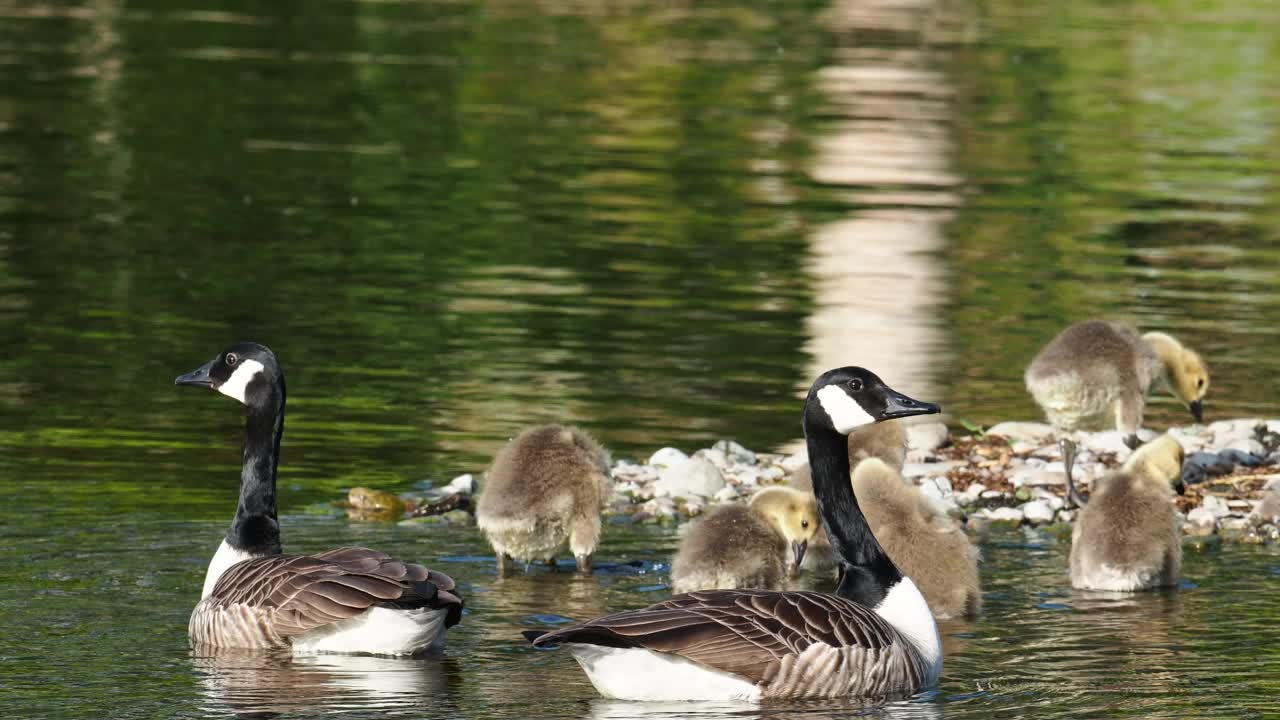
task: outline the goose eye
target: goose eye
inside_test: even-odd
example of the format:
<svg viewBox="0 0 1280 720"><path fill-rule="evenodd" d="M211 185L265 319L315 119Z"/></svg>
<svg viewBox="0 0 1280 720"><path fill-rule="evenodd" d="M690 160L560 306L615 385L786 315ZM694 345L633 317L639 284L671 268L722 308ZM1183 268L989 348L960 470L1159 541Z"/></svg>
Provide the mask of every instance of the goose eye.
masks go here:
<svg viewBox="0 0 1280 720"><path fill-rule="evenodd" d="M238 361L238 356L234 353L227 353L225 358L225 362L227 366L231 367L235 366Z"/></svg>
<svg viewBox="0 0 1280 720"><path fill-rule="evenodd" d="M848 384L849 389L853 392L859 392L863 390L863 382L860 378L855 378L850 380Z"/></svg>

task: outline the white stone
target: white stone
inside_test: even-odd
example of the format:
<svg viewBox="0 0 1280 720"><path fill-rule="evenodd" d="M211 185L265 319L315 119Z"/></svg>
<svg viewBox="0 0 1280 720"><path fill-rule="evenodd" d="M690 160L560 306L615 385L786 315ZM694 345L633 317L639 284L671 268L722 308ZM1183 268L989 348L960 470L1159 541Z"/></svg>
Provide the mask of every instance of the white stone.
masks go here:
<svg viewBox="0 0 1280 720"><path fill-rule="evenodd" d="M1205 536L1213 534L1216 524L1216 519L1213 513L1202 507L1193 508L1187 515L1186 520L1186 533L1193 536Z"/></svg>
<svg viewBox="0 0 1280 720"><path fill-rule="evenodd" d="M1237 419L1216 421L1211 423L1207 426L1207 430L1215 436L1252 433L1253 428L1263 421L1259 418L1246 418L1244 419Z"/></svg>
<svg viewBox="0 0 1280 720"><path fill-rule="evenodd" d="M703 457L709 460L719 468L725 471L729 466L729 459L724 451L714 448L709 448L696 451L694 456Z"/></svg>
<svg viewBox="0 0 1280 720"><path fill-rule="evenodd" d="M964 466L966 462L960 461L940 461L942 462L922 463L905 463L903 469L903 476L909 478L931 476L942 476L952 469L958 467Z"/></svg>
<svg viewBox="0 0 1280 720"><path fill-rule="evenodd" d="M1237 437L1230 440L1221 450L1232 449L1260 456L1266 456L1266 451L1262 444L1251 437Z"/></svg>
<svg viewBox="0 0 1280 720"><path fill-rule="evenodd" d="M984 490L980 496L983 499L998 499L1006 497L1006 493L998 490Z"/></svg>
<svg viewBox="0 0 1280 720"><path fill-rule="evenodd" d="M1216 518L1220 518L1230 514L1230 510L1225 500L1215 495L1205 495L1202 501L1201 508L1209 512Z"/></svg>
<svg viewBox="0 0 1280 720"><path fill-rule="evenodd" d="M1004 522L1021 523L1024 517L1021 509L1009 507L1001 507L993 509L989 508L980 513L989 520L995 522L1000 521Z"/></svg>
<svg viewBox="0 0 1280 720"><path fill-rule="evenodd" d="M1080 444L1094 454L1107 453L1114 453L1121 461L1133 451L1125 444L1126 434L1118 430L1085 434ZM1138 433L1139 439L1144 443L1155 437L1155 433L1147 429L1140 429Z"/></svg>
<svg viewBox="0 0 1280 720"><path fill-rule="evenodd" d="M687 458L684 462L662 469L654 492L661 490L673 497L712 497L725 486L724 476L714 464L703 457Z"/></svg>
<svg viewBox="0 0 1280 720"><path fill-rule="evenodd" d="M1055 512L1045 500L1034 500L1022 504L1019 509L1025 519L1032 524L1042 524L1050 522L1054 519Z"/></svg>
<svg viewBox="0 0 1280 720"><path fill-rule="evenodd" d="M920 483L919 488L922 495L939 509L946 512L958 507L954 494L951 489L949 480L943 478L927 478Z"/></svg>
<svg viewBox="0 0 1280 720"><path fill-rule="evenodd" d="M968 486L965 490L960 493L956 494L956 498L959 503L963 505L972 505L980 498L982 493L986 490L986 486L981 483L975 482Z"/></svg>
<svg viewBox="0 0 1280 720"><path fill-rule="evenodd" d="M737 465L728 470L728 475L737 480L738 483L745 485L759 485L763 473L759 469L749 466Z"/></svg>
<svg viewBox="0 0 1280 720"><path fill-rule="evenodd" d="M948 428L943 422L929 422L909 425L906 429L909 449L926 452L931 451L943 446L946 442L948 437Z"/></svg>
<svg viewBox="0 0 1280 720"><path fill-rule="evenodd" d="M755 464L757 461L756 454L735 441L729 440L721 440L714 445L713 449L719 450L732 460L743 463L750 464Z"/></svg>
<svg viewBox="0 0 1280 720"><path fill-rule="evenodd" d="M1009 481L1014 487L1033 486L1052 486L1065 484L1065 476L1061 470L1054 472L1032 466L1024 466L1009 476Z"/></svg>
<svg viewBox="0 0 1280 720"><path fill-rule="evenodd" d="M793 473L799 469L808 465L807 451L802 450L784 458L779 462L781 466L788 474Z"/></svg>
<svg viewBox="0 0 1280 720"><path fill-rule="evenodd" d="M447 485L440 489L445 495L462 494L471 494L474 489L474 479L472 475L468 473L456 477Z"/></svg>
<svg viewBox="0 0 1280 720"><path fill-rule="evenodd" d="M760 478L763 483L777 483L783 480L786 476L786 471L781 467L777 465L771 465L760 470Z"/></svg>
<svg viewBox="0 0 1280 720"><path fill-rule="evenodd" d="M716 502L728 502L736 500L739 495L737 489L731 486L727 486L716 492L714 498Z"/></svg>
<svg viewBox="0 0 1280 720"><path fill-rule="evenodd" d="M664 447L654 452L650 457L647 464L656 468L661 472L663 469L681 464L689 459L689 456L683 452L673 447Z"/></svg>
<svg viewBox="0 0 1280 720"><path fill-rule="evenodd" d="M1057 521L1065 523L1069 523L1073 521L1075 516L1075 511L1067 509L1062 509L1057 511Z"/></svg>
<svg viewBox="0 0 1280 720"><path fill-rule="evenodd" d="M1051 426L1045 423L1031 422L1002 422L988 429L985 434L1004 437L1012 441L1021 441L1031 443L1042 443L1054 436L1054 432Z"/></svg>

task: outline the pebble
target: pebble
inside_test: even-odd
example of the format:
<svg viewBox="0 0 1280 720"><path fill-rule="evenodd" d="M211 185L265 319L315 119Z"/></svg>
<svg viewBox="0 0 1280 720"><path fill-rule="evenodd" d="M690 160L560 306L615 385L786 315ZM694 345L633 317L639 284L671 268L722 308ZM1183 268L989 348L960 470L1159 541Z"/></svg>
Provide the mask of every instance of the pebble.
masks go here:
<svg viewBox="0 0 1280 720"><path fill-rule="evenodd" d="M750 465L754 465L757 461L757 457L755 453L747 449L737 442L730 440L721 440L714 445L712 449L722 452L730 459L736 462Z"/></svg>
<svg viewBox="0 0 1280 720"><path fill-rule="evenodd" d="M1014 487L1033 486L1039 487L1060 485L1065 487L1065 475L1061 470L1054 472L1032 466L1024 466L1010 475L1009 480Z"/></svg>
<svg viewBox="0 0 1280 720"><path fill-rule="evenodd" d="M1195 537L1201 537L1211 535L1214 533L1216 526L1216 519L1213 513L1203 507L1198 507L1193 509L1188 513L1184 527L1184 532L1188 535Z"/></svg>
<svg viewBox="0 0 1280 720"><path fill-rule="evenodd" d="M669 496L690 498L694 496L711 497L726 485L724 475L711 461L701 457L690 458L686 457L685 461L662 469L655 487L655 496L664 494Z"/></svg>
<svg viewBox="0 0 1280 720"><path fill-rule="evenodd" d="M1015 524L1020 524L1024 518L1022 509L1010 507L1000 507L998 508L988 508L980 512L991 522L1007 522Z"/></svg>
<svg viewBox="0 0 1280 720"><path fill-rule="evenodd" d="M966 465L961 461L956 460L954 461L946 461L923 463L908 463L904 464L902 475L907 478L941 476L946 475L949 470Z"/></svg>
<svg viewBox="0 0 1280 720"><path fill-rule="evenodd" d="M971 505L978 501L982 494L986 490L986 486L981 483L976 482L971 484L962 492L956 494L956 498L959 503L966 506Z"/></svg>
<svg viewBox="0 0 1280 720"><path fill-rule="evenodd" d="M946 512L959 508L954 492L952 492L950 482L945 478L927 478L920 483L919 488L922 495L931 501L940 509Z"/></svg>
<svg viewBox="0 0 1280 720"><path fill-rule="evenodd" d="M689 460L689 456L683 452L673 447L664 447L654 452L648 459L647 464L659 470L681 464Z"/></svg>
<svg viewBox="0 0 1280 720"><path fill-rule="evenodd" d="M1031 443L1043 443L1053 437L1054 432L1051 426L1045 423L1027 422L1003 422L989 428L985 434L1004 437L1011 441L1019 441Z"/></svg>
<svg viewBox="0 0 1280 720"><path fill-rule="evenodd" d="M456 494L463 494L470 495L474 490L475 481L471 473L456 476L448 485L440 489L441 493L446 496Z"/></svg>
<svg viewBox="0 0 1280 720"><path fill-rule="evenodd" d="M1225 500L1220 497L1213 495L1205 495L1200 508L1210 513L1215 519L1224 517L1230 514L1230 509Z"/></svg>
<svg viewBox="0 0 1280 720"><path fill-rule="evenodd" d="M1055 512L1046 500L1034 500L1029 502L1024 503L1019 509L1023 517L1029 522L1033 524L1042 524L1050 522L1055 518Z"/></svg>

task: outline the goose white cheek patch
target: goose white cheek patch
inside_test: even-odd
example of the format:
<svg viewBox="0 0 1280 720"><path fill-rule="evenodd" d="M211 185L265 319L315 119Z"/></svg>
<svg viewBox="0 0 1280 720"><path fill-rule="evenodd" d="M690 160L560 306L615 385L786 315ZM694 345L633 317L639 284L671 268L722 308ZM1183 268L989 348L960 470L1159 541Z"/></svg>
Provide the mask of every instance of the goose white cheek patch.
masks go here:
<svg viewBox="0 0 1280 720"><path fill-rule="evenodd" d="M229 379L217 387L218 392L238 400L243 404L246 403L246 387L264 368L263 364L254 360L246 359L241 361Z"/></svg>
<svg viewBox="0 0 1280 720"><path fill-rule="evenodd" d="M845 434L858 427L874 423L875 419L864 410L854 399L838 386L829 385L817 391L817 396L824 411L828 414L836 431Z"/></svg>

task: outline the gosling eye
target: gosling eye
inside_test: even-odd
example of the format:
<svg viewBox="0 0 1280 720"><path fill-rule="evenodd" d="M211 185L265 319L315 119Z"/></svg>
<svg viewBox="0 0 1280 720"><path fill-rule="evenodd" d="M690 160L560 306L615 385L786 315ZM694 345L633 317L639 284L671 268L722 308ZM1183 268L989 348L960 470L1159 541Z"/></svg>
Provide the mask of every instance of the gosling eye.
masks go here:
<svg viewBox="0 0 1280 720"><path fill-rule="evenodd" d="M227 353L225 357L225 363L230 367L234 367L238 361L238 356L233 352L231 353Z"/></svg>
<svg viewBox="0 0 1280 720"><path fill-rule="evenodd" d="M848 383L849 390L853 392L861 392L864 386L863 381L859 378L853 378Z"/></svg>
<svg viewBox="0 0 1280 720"><path fill-rule="evenodd" d="M1203 387L1205 382L1203 378L1199 378L1197 381L1197 388L1201 388Z"/></svg>
<svg viewBox="0 0 1280 720"><path fill-rule="evenodd" d="M806 519L802 520L801 525L802 529L807 529L809 526L809 520Z"/></svg>

